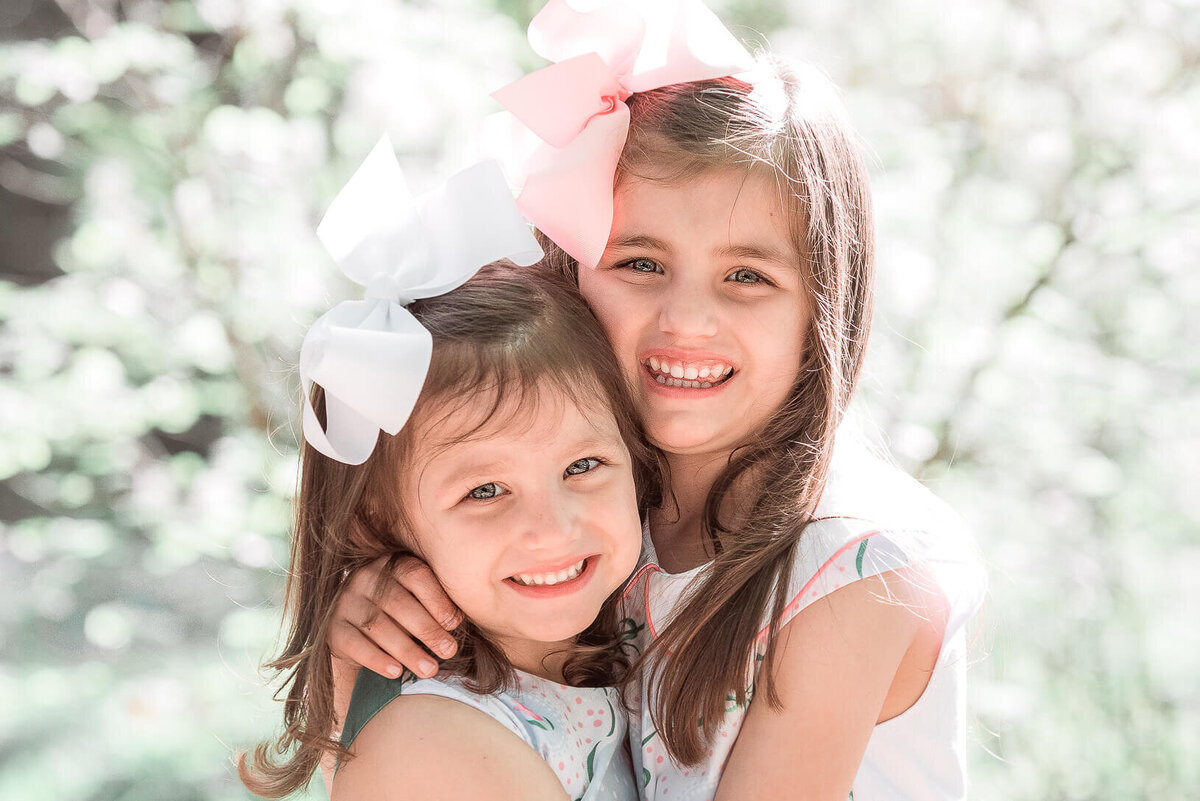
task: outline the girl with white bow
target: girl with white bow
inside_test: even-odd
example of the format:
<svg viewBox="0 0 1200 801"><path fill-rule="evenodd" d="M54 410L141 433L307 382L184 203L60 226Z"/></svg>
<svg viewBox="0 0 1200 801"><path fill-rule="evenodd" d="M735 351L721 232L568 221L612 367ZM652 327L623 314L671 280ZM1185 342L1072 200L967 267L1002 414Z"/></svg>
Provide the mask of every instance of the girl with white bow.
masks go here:
<svg viewBox="0 0 1200 801"><path fill-rule="evenodd" d="M634 800L636 793L626 740L626 718L615 688L627 664L628 635L617 626L617 592L640 557L641 511L656 502L659 480L616 363L597 322L568 281L496 258L529 265L543 256L494 163L482 163L452 178L444 189L418 203L409 199L390 145L383 141L335 200L317 232L343 272L366 289L366 299L341 303L313 324L302 346L300 368L305 388L303 465L287 594L292 623L288 642L272 667L288 673L284 734L238 762L244 783L259 796L280 797L303 787L327 756L339 760L333 795L337 799L448 798ZM346 719L335 720L330 653L325 644L344 577L364 564L414 553L429 565L467 619L457 631L457 655L435 676L360 674ZM342 724L340 744L329 737Z"/></svg>

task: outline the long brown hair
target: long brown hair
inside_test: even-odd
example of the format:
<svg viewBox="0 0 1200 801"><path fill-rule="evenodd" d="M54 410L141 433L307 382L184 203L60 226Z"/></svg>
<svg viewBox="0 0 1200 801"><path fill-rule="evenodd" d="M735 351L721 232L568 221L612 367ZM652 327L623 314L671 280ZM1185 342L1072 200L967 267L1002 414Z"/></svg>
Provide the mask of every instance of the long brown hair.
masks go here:
<svg viewBox="0 0 1200 801"><path fill-rule="evenodd" d="M870 325L874 274L874 225L866 164L831 83L813 68L765 55L752 84L733 78L678 84L630 96L631 127L617 172L617 184L627 176L672 183L715 169L739 167L771 176L778 188L810 296L810 323L805 334L803 362L789 396L752 440L736 449L710 489L700 523L716 557L686 593L679 612L642 657L627 680L646 669L657 688L650 714L672 757L689 766L701 761L724 713L729 695L745 704L753 674L755 642L768 617L771 622L766 654L757 679L757 692L778 708L771 666L779 620L787 602L787 581L798 542L820 499L837 429L857 381ZM722 519L723 504L735 488L750 502L738 508L736 523ZM576 269L559 251L553 260L568 274Z"/></svg>
<svg viewBox="0 0 1200 801"><path fill-rule="evenodd" d="M415 302L407 307L433 335L433 358L412 419L396 436L381 434L371 458L358 467L339 463L304 445L291 562L286 592L290 631L280 655L266 666L286 674L283 734L238 759L242 782L259 796L282 797L307 784L325 752L348 753L329 737L335 726L328 632L344 576L384 555L396 558L407 550L397 533L406 529L398 475L413 447L413 430L435 409L441 414L481 392L492 402L494 414L508 397L523 405L549 384L584 409L611 409L631 457L640 510L661 502L657 457L647 446L624 379L600 326L571 283L547 271L501 263L487 266L463 286L447 294ZM562 672L570 683L591 686L618 683L626 667L615 622L616 592L593 623L580 637ZM442 666L466 677L477 692L495 692L516 677L502 651L467 620L455 631L459 652ZM323 395L317 387L313 403L323 416Z"/></svg>

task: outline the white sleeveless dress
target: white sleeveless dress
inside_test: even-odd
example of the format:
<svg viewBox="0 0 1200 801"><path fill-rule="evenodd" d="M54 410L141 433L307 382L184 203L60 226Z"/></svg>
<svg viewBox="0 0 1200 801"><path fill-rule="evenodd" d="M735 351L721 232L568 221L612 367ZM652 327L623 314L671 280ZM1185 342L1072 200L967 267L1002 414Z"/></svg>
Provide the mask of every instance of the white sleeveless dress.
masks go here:
<svg viewBox="0 0 1200 801"><path fill-rule="evenodd" d="M815 520L802 534L787 590L791 599L780 622L785 623L814 601L856 581L910 565L922 565L949 602L950 612L940 653L931 679L920 699L901 715L875 727L855 779L850 797L856 801L945 801L966 798L965 677L968 658L965 624L982 603L987 579L972 542L957 516L914 479L853 447L838 447ZM642 800L705 801L712 799L747 710L731 697L705 762L687 769L672 762L649 716L654 691L644 677L636 701L641 711L630 722L631 749ZM652 542L646 535L642 562L622 601L623 627L635 633L639 647L644 649L670 621L687 586L701 576L707 565L674 575L658 568ZM752 672L755 676L765 647L768 621L765 617ZM753 696L754 675L747 675L748 698Z"/></svg>

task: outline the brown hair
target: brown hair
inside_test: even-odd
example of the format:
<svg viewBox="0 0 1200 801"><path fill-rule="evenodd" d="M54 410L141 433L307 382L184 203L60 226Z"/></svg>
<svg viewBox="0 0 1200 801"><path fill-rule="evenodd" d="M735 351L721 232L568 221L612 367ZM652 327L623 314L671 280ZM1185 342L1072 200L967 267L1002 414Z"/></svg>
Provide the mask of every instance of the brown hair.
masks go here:
<svg viewBox="0 0 1200 801"><path fill-rule="evenodd" d="M730 696L745 704L753 674L755 641L769 613L770 637L758 681L769 703L781 705L772 682L772 654L796 546L820 499L837 429L857 381L868 334L873 295L874 228L866 165L831 82L813 68L766 56L760 59L753 85L733 78L678 84L630 96L631 127L617 172L617 184L627 176L672 183L715 169L743 168L773 177L788 216L796 252L801 256L811 309L802 365L787 399L751 441L736 449L709 492L701 524L716 558L688 590L676 616L638 662L627 681L643 668L657 687L650 714L671 755L687 766L701 761L723 715ZM721 517L722 504L736 486L749 499L732 525ZM576 268L558 252L553 260L568 274Z"/></svg>
<svg viewBox="0 0 1200 801"><path fill-rule="evenodd" d="M328 630L344 576L386 554L396 558L407 551L395 532L407 530L397 474L413 449L413 431L432 408L441 413L481 392L490 394L492 416L509 397L519 406L535 400L547 381L584 409L610 409L631 456L640 510L661 502L657 457L647 446L623 376L598 323L571 283L547 271L501 263L486 266L462 287L444 295L415 302L407 308L431 332L434 344L432 361L411 421L394 437L382 433L370 458L358 467L337 462L304 445L293 545L286 594L291 624L287 643L269 668L287 672L283 734L276 740L258 745L250 759L242 754L238 770L244 784L257 795L280 798L307 784L325 752L348 753L329 737L335 726ZM577 638L577 646L563 668L566 680L586 687L617 683L627 666L621 651L615 609L619 594L613 593L594 623ZM467 620L455 632L460 651L442 666L467 677L474 690L485 693L497 691L516 678L503 652ZM323 393L314 391L314 405L323 419Z"/></svg>

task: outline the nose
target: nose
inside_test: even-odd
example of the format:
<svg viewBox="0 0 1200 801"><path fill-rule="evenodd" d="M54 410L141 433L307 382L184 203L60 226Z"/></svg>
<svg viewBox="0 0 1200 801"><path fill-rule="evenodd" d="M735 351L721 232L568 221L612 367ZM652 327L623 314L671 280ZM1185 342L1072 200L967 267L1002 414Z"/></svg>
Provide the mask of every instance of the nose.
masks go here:
<svg viewBox="0 0 1200 801"><path fill-rule="evenodd" d="M521 539L525 547L532 551L563 551L581 535L582 522L578 503L566 493L549 491L527 496L522 525L523 530Z"/></svg>
<svg viewBox="0 0 1200 801"><path fill-rule="evenodd" d="M707 289L698 282L688 281L675 281L664 289L660 308L659 323L660 330L680 339L695 339L711 337L717 333L717 313L716 300Z"/></svg>

